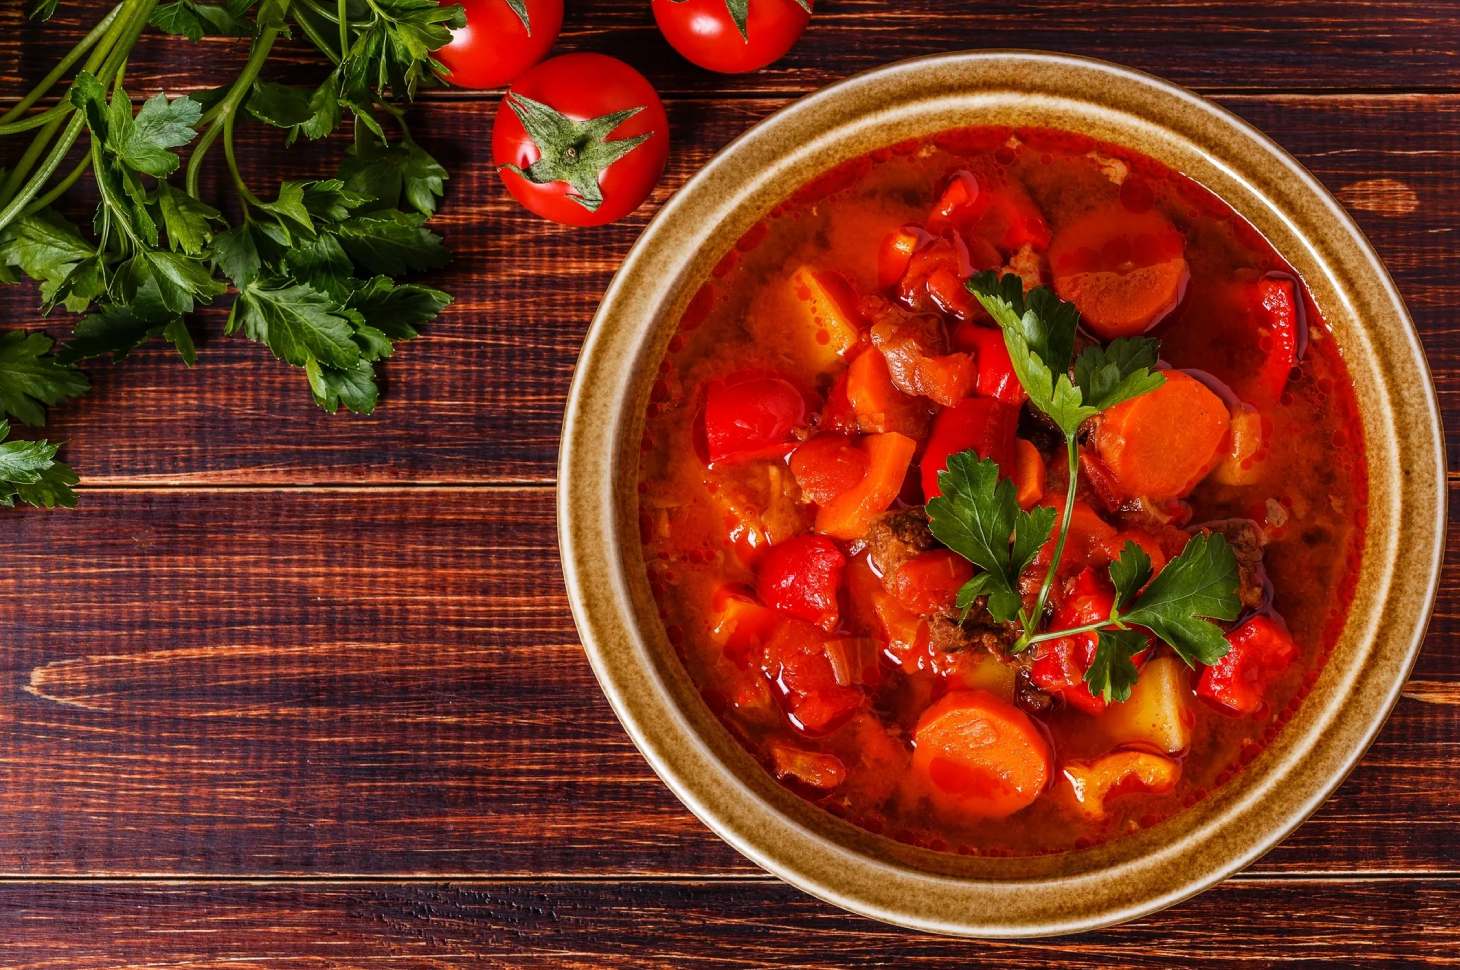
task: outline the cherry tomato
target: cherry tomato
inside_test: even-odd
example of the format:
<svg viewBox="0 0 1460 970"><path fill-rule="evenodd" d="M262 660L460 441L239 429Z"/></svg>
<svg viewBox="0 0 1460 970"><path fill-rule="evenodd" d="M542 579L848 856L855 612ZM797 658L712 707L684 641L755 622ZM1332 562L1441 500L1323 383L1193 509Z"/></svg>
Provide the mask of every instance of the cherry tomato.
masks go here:
<svg viewBox="0 0 1460 970"><path fill-rule="evenodd" d="M804 421L806 406L804 398L789 382L777 377L748 376L741 379L731 378L712 382L707 391L704 422L708 457L711 463L734 459L769 457L789 450L792 430Z"/></svg>
<svg viewBox="0 0 1460 970"><path fill-rule="evenodd" d="M517 0L523 12L519 13L508 0L441 0L442 4L459 3L465 12L466 26L452 31L452 40L435 55L448 70L443 79L456 86L479 89L503 87L541 59L552 46L562 26L564 8L562 0Z"/></svg>
<svg viewBox="0 0 1460 970"><path fill-rule="evenodd" d="M557 222L579 226L600 225L615 221L637 208L647 197L661 176L668 154L668 122L662 103L649 82L628 64L599 53L575 53L552 58L525 72L515 81L497 110L492 136L493 158L510 193L529 210Z"/></svg>
<svg viewBox="0 0 1460 970"><path fill-rule="evenodd" d="M811 0L653 0L652 9L657 23L666 40L685 58L698 66L721 73L738 73L757 70L780 58L794 45L810 20ZM737 7L743 20L737 22Z"/></svg>

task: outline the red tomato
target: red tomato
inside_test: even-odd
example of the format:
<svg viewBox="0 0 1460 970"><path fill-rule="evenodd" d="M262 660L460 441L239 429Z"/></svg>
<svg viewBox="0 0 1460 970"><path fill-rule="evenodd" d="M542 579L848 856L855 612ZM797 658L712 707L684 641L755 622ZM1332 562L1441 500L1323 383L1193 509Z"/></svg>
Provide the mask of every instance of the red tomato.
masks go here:
<svg viewBox="0 0 1460 970"><path fill-rule="evenodd" d="M950 611L955 608L957 593L973 576L973 571L968 562L949 550L935 549L918 555L902 564L889 579L888 589L903 607L919 615L928 615Z"/></svg>
<svg viewBox="0 0 1460 970"><path fill-rule="evenodd" d="M653 0L652 9L659 28L666 39L684 58L701 67L721 73L738 73L757 70L780 58L794 45L809 21L811 0L747 0L743 23L737 23L733 9L735 0Z"/></svg>
<svg viewBox="0 0 1460 970"><path fill-rule="evenodd" d="M1036 644L1034 660L1029 669L1031 681L1042 690L1062 696L1068 703L1089 714L1100 714L1106 707L1105 699L1092 693L1083 677L1094 659L1098 638L1096 633L1085 633ZM1114 602L1114 591L1096 570L1087 568L1072 581L1066 594L1055 610L1051 624L1056 629L1082 626L1108 617ZM1138 665L1145 661L1143 652L1131 659Z"/></svg>
<svg viewBox="0 0 1460 970"><path fill-rule="evenodd" d="M790 458L790 468L804 496L818 505L824 505L860 483L866 475L869 465L867 454L847 437L839 434L822 434L808 440L797 448Z"/></svg>
<svg viewBox="0 0 1460 970"><path fill-rule="evenodd" d="M1230 647L1228 653L1202 673L1197 686L1197 694L1231 714L1248 715L1257 712L1262 706L1266 689L1279 674L1290 664L1297 652L1296 645L1284 628L1268 616L1258 614L1226 635Z"/></svg>
<svg viewBox="0 0 1460 970"><path fill-rule="evenodd" d="M660 99L645 77L620 60L596 53L576 53L551 58L518 77L498 108L492 135L493 158L510 193L529 210L560 223L581 226L601 225L614 221L634 210L647 198L662 173L668 154L668 121Z"/></svg>
<svg viewBox="0 0 1460 970"><path fill-rule="evenodd" d="M738 379L732 378L712 382L707 392L704 420L708 459L713 463L727 460L774 456L788 449L791 432L805 417L806 404L804 398L789 382L777 377L752 376Z"/></svg>
<svg viewBox="0 0 1460 970"><path fill-rule="evenodd" d="M525 16L519 14L507 0L441 0L441 4L460 3L465 14L466 26L452 31L452 40L434 54L448 70L442 79L456 86L479 89L503 87L541 59L551 47L561 28L563 17L563 0L522 0Z"/></svg>
<svg viewBox="0 0 1460 970"><path fill-rule="evenodd" d="M991 458L999 464L1004 478L1012 475L1019 408L991 398L969 398L941 411L935 419L920 465L921 478L925 499L941 495L936 476L946 468L950 456L973 448L982 458Z"/></svg>
<svg viewBox="0 0 1460 970"><path fill-rule="evenodd" d="M757 594L763 603L799 619L816 624L827 630L835 629L839 622L839 594L847 560L837 545L825 536L804 534L773 546L766 554L757 572Z"/></svg>

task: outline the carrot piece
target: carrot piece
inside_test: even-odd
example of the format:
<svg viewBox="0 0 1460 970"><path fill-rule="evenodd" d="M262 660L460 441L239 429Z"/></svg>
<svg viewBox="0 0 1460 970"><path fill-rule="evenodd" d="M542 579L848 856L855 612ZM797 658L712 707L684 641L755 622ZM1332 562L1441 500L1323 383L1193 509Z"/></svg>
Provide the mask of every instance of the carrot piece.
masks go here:
<svg viewBox="0 0 1460 970"><path fill-rule="evenodd" d="M1118 201L1085 214L1060 229L1049 249L1055 291L1061 298L1076 304L1087 327L1104 339L1144 333L1182 302L1190 272L1184 256L1184 239L1165 216L1153 209L1133 213Z"/></svg>
<svg viewBox="0 0 1460 970"><path fill-rule="evenodd" d="M1160 388L1123 403L1105 413L1096 432L1096 450L1123 492L1129 495L1159 500L1185 496L1214 466L1229 432L1230 417L1225 403L1205 385L1180 371L1165 371L1165 382Z"/></svg>
<svg viewBox="0 0 1460 970"><path fill-rule="evenodd" d="M867 348L853 360L847 372L846 394L861 430L874 433L896 432L911 435L919 434L925 420L925 413L914 399L894 387L885 356L875 348Z"/></svg>
<svg viewBox="0 0 1460 970"><path fill-rule="evenodd" d="M1047 471L1045 459L1036 446L1024 439L1018 438L1015 443L1014 470L1013 479L1016 489L1016 497L1021 508L1027 510L1037 504L1046 492Z"/></svg>
<svg viewBox="0 0 1460 970"><path fill-rule="evenodd" d="M982 818L1003 818L1028 806L1043 792L1051 776L1052 756L1049 744L1028 716L1013 705L983 690L953 690L925 711L917 724L912 765L926 781L934 805L952 814Z"/></svg>
<svg viewBox="0 0 1460 970"><path fill-rule="evenodd" d="M742 658L761 646L780 621L779 614L758 602L745 590L730 583L716 588L711 597L709 639L722 646L735 659Z"/></svg>
<svg viewBox="0 0 1460 970"><path fill-rule="evenodd" d="M1107 817L1106 801L1118 795L1138 791L1164 794L1174 788L1180 776L1180 764L1175 760L1147 752L1124 751L1111 754L1089 763L1070 763L1063 768L1063 775L1071 802L1080 814L1094 821Z"/></svg>
<svg viewBox="0 0 1460 970"><path fill-rule="evenodd" d="M916 446L912 439L894 432L867 436L863 444L868 460L867 472L856 486L843 492L818 510L815 527L817 531L832 537L850 541L863 536L875 517L887 509L900 493Z"/></svg>

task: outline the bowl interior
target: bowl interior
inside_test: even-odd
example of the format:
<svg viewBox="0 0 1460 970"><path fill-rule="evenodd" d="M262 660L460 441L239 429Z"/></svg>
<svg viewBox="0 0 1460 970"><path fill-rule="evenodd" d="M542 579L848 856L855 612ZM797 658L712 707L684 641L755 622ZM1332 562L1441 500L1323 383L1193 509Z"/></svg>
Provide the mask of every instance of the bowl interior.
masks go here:
<svg viewBox="0 0 1460 970"><path fill-rule="evenodd" d="M1132 71L1091 60L1026 52L980 52L908 61L850 79L795 104L748 132L707 166L658 214L615 279L589 335L570 396L560 464L560 541L574 612L595 672L629 733L664 780L695 814L755 862L807 891L859 913L922 929L979 936L1025 936L1077 931L1148 913L1197 892L1257 858L1308 815L1345 776L1382 724L1417 653L1438 576L1444 517L1444 459L1433 387L1412 325L1388 276L1351 220L1303 168L1245 123L1189 93ZM1166 822L1114 842L1071 853L1008 859L974 858L930 852L874 835L827 814L777 784L732 738L703 703L665 637L644 575L635 502L641 420L657 368L685 306L727 248L790 192L834 165L886 145L956 127L987 124L1062 127L1144 152L1207 186L1262 232L1303 277L1342 350L1356 385L1370 471L1369 525L1355 601L1331 657L1294 717L1236 780Z"/></svg>

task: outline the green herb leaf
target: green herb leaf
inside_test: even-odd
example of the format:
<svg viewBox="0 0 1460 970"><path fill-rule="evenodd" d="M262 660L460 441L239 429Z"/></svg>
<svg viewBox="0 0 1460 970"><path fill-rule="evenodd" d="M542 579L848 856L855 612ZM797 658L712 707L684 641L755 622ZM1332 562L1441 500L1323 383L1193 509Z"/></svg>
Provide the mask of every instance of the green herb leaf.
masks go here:
<svg viewBox="0 0 1460 970"><path fill-rule="evenodd" d="M446 170L428 153L413 141L403 140L389 145L375 138L362 138L348 150L340 170L341 177L351 191L375 200L374 208L400 208L403 202L411 208L426 215L433 215L444 192L444 183L448 177Z"/></svg>
<svg viewBox="0 0 1460 970"><path fill-rule="evenodd" d="M123 303L107 302L77 322L69 342L58 351L58 358L68 362L102 356L120 359L146 340L162 335L167 326L180 321L179 314L166 308L154 281L146 280L133 295L130 301Z"/></svg>
<svg viewBox="0 0 1460 970"><path fill-rule="evenodd" d="M49 508L57 506L74 507L76 498L70 487L79 481L71 468L55 459L59 446L45 441L4 440L9 436L9 422L0 419L0 506L12 507L17 499L35 506Z"/></svg>
<svg viewBox="0 0 1460 970"><path fill-rule="evenodd" d="M420 214L386 210L355 217L338 224L335 231L343 247L354 261L372 273L398 273L402 270L419 271L443 266L449 260L440 237L424 227L426 217Z"/></svg>
<svg viewBox="0 0 1460 970"><path fill-rule="evenodd" d="M989 612L999 620L1011 620L1017 617L1023 604L1017 590L1018 577L1050 534L1056 512L1042 505L1028 512L1020 511L1012 483L999 477L999 466L970 450L951 456L938 481L943 494L927 503L930 530L940 542L984 571L989 578L981 580L974 595L986 595Z"/></svg>
<svg viewBox="0 0 1460 970"><path fill-rule="evenodd" d="M1116 339L1106 346L1092 345L1082 352L1074 366L1074 383L1081 390L1084 402L1098 411L1104 411L1120 403L1160 387L1165 379L1161 373L1153 371L1159 351L1159 342L1151 338L1128 337Z"/></svg>
<svg viewBox="0 0 1460 970"><path fill-rule="evenodd" d="M451 301L451 297L442 291L415 284L396 284L385 276L376 276L350 295L347 306L359 312L367 323L393 339L411 339L418 335L416 328L434 319Z"/></svg>
<svg viewBox="0 0 1460 970"><path fill-rule="evenodd" d="M190 195L173 187L165 181L158 185L157 201L168 243L171 248L193 256L201 256L213 238L213 225L224 222L221 213Z"/></svg>
<svg viewBox="0 0 1460 970"><path fill-rule="evenodd" d="M82 237L76 227L59 214L48 209L32 215L21 217L0 233L0 263L15 267L39 283L42 298L47 309L59 301L72 311L83 311L104 289L95 247Z"/></svg>
<svg viewBox="0 0 1460 970"><path fill-rule="evenodd" d="M1152 563L1146 552L1135 542L1127 540L1118 558L1109 564L1109 573L1116 593L1115 608L1121 610L1149 579L1152 571Z"/></svg>
<svg viewBox="0 0 1460 970"><path fill-rule="evenodd" d="M1122 702L1127 701L1138 678L1138 671L1131 659L1150 645L1146 636L1138 631L1122 630L1100 630L1097 634L1096 652L1083 678L1091 693L1109 702Z"/></svg>
<svg viewBox="0 0 1460 970"><path fill-rule="evenodd" d="M45 408L85 393L90 388L86 377L75 367L61 361L50 353L53 343L50 337L42 333L24 333L12 331L0 334L0 412L33 426L44 425L46 418Z"/></svg>
<svg viewBox="0 0 1460 970"><path fill-rule="evenodd" d="M251 32L252 28L245 15L254 0L237 0L224 4L199 3L192 0L174 0L161 4L154 9L149 20L150 25L168 34L184 36L195 42L205 36L242 36Z"/></svg>
<svg viewBox="0 0 1460 970"><path fill-rule="evenodd" d="M1166 564L1129 611L1121 612L1122 623L1146 627L1167 643L1189 665L1214 663L1226 653L1229 647L1221 629L1210 620L1229 621L1235 619L1241 607L1238 591L1237 562L1225 538L1220 533L1207 533L1191 538L1181 553Z"/></svg>
<svg viewBox="0 0 1460 970"><path fill-rule="evenodd" d="M119 87L113 95L114 117L105 143L127 165L137 171L156 177L163 177L175 171L180 163L179 157L169 149L188 144L196 135L194 128L201 116L202 107L186 95L169 101L162 92L147 100L133 119L131 112L131 103L124 90ZM125 109L125 121L122 115L118 105Z"/></svg>
<svg viewBox="0 0 1460 970"><path fill-rule="evenodd" d="M245 105L249 113L260 120L290 132L285 144L293 144L300 133L312 140L327 136L339 125L340 107L338 96L338 72L333 72L315 89L256 80L253 92Z"/></svg>

